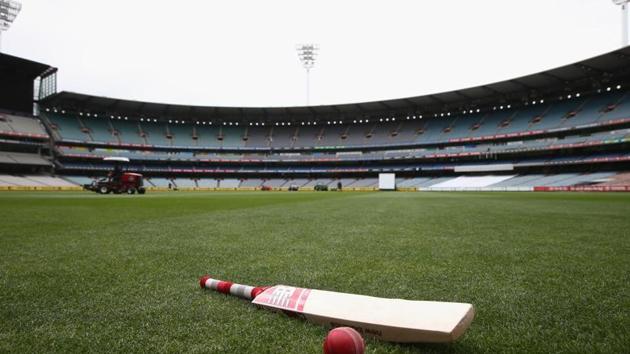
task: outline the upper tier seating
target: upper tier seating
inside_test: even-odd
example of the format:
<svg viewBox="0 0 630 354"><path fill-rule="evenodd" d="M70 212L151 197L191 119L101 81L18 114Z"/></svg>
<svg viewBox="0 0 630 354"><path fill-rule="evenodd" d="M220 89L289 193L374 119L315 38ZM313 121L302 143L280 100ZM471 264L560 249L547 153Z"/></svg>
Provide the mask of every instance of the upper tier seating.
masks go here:
<svg viewBox="0 0 630 354"><path fill-rule="evenodd" d="M105 148L97 148L90 150L80 147L73 148L59 145L58 150L65 155L110 156L123 156L135 160L201 160L216 159L237 161L242 160L298 160L307 161L316 159L341 160L350 160L354 161L363 159L380 160L384 158L394 158L427 157L432 155L448 153L452 154L476 152L489 153L512 152L527 149L539 149L562 145L600 142L609 142L630 137L630 128L597 133L586 136L568 136L561 139L557 138L550 138L522 141L515 141L505 144L482 144L474 146L451 146L444 148L428 148L387 151L357 152L350 153L346 152L340 152L305 154L295 153L288 155L276 154L272 155L251 153L247 154L225 153L204 153L130 150Z"/></svg>
<svg viewBox="0 0 630 354"><path fill-rule="evenodd" d="M31 135L44 137L48 137L48 134L38 120L33 118L11 115L0 113L0 134L4 134Z"/></svg>
<svg viewBox="0 0 630 354"><path fill-rule="evenodd" d="M86 129L81 126L77 117L73 117L54 114L45 114L50 124L51 130L56 139L63 140L93 141L89 135Z"/></svg>
<svg viewBox="0 0 630 354"><path fill-rule="evenodd" d="M136 144L145 145L147 144L146 140L143 136L140 126L137 122L133 121L111 120L111 123L115 133L119 135L121 141L130 144Z"/></svg>
<svg viewBox="0 0 630 354"><path fill-rule="evenodd" d="M551 103L541 103L518 108L502 109L483 113L446 115L413 120L406 117L373 119L361 124L332 124L339 121L325 122L315 125L270 126L218 125L182 124L116 120L105 116L93 117L83 117L45 113L58 140L79 140L116 144L142 144L187 147L195 146L213 148L276 148L299 147L376 146L403 144L440 143L460 139L561 128L566 128L630 117L630 93L614 91L586 97L576 97ZM7 124L0 121L0 130Z"/></svg>

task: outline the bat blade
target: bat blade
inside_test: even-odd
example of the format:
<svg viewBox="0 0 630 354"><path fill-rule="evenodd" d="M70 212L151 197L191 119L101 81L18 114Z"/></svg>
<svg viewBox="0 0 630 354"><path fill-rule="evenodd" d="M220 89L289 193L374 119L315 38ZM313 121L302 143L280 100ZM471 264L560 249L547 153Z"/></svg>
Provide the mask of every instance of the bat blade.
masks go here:
<svg viewBox="0 0 630 354"><path fill-rule="evenodd" d="M342 326L351 326L363 334L387 341L415 343L420 342L445 343L454 341L466 331L474 317L474 305L463 303L405 300L384 298L278 285L261 292L252 302L256 305L292 315L303 317L308 321L333 327Z"/></svg>
<svg viewBox="0 0 630 354"><path fill-rule="evenodd" d="M301 317L311 322L333 327L344 326L351 326L361 333L387 341L409 343L448 343L456 340L469 328L475 313L473 305L465 303L422 301L383 298L279 285L271 287L254 287L215 279L207 275L200 278L201 287L252 301L255 305L296 317Z"/></svg>

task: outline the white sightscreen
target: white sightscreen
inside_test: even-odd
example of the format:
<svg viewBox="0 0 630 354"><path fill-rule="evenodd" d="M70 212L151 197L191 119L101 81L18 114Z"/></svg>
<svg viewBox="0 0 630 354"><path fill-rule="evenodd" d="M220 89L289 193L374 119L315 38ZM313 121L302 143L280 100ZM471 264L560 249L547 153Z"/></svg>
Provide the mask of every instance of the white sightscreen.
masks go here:
<svg viewBox="0 0 630 354"><path fill-rule="evenodd" d="M395 190L396 188L396 182L395 178L396 178L395 174L391 173L382 173L380 174L379 175L379 189L382 190Z"/></svg>

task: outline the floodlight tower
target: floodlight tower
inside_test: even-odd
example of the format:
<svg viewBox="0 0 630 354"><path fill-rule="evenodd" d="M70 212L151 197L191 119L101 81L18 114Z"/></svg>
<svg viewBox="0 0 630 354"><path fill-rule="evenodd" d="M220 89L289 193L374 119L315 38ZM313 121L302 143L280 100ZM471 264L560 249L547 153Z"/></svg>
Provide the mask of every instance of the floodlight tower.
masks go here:
<svg viewBox="0 0 630 354"><path fill-rule="evenodd" d="M622 10L622 46L625 47L629 45L628 36L629 25L628 21L628 8L630 0L613 0L614 4L619 5L621 6Z"/></svg>
<svg viewBox="0 0 630 354"><path fill-rule="evenodd" d="M317 54L318 49L319 51L319 46L312 44L302 44L296 46L298 54L299 60L302 62L303 66L306 70L307 78L306 87L307 101L307 105L310 105L310 70L314 67Z"/></svg>
<svg viewBox="0 0 630 354"><path fill-rule="evenodd" d="M0 0L0 53L1 51L1 42L2 32L8 30L13 22L15 20L21 9L21 5L19 2L12 0Z"/></svg>

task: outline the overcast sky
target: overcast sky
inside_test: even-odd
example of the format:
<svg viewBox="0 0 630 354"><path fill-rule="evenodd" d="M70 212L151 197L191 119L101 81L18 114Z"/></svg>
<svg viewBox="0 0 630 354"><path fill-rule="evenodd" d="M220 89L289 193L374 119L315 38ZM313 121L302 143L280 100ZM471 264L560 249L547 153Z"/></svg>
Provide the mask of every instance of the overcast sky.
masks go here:
<svg viewBox="0 0 630 354"><path fill-rule="evenodd" d="M621 42L621 10L609 0L380 0L222 0L53 0L22 0L23 9L12 28L3 34L2 52L46 63L59 68L59 89L103 96L158 102L215 106L292 106L306 104L306 75L294 51L297 43L318 43L321 52L311 75L311 105L333 104L408 97L484 84L533 73L571 63L617 49Z"/></svg>

